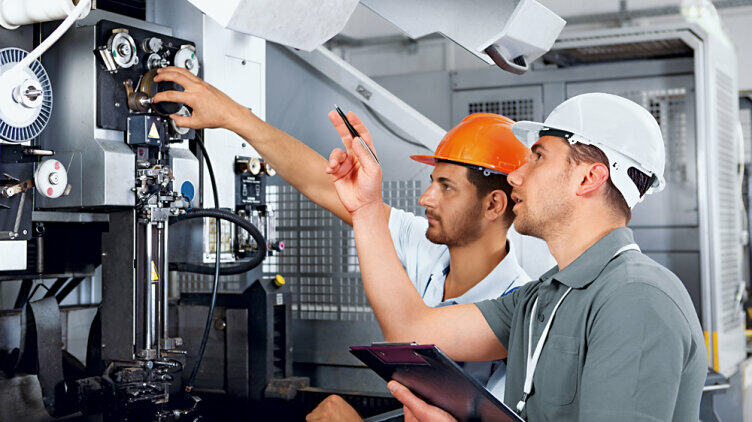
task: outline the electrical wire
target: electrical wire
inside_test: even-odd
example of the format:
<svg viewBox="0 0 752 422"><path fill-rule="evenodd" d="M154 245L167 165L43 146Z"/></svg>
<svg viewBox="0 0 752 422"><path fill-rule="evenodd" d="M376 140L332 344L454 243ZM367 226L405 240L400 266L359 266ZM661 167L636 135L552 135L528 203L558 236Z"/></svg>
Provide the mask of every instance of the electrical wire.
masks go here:
<svg viewBox="0 0 752 422"><path fill-rule="evenodd" d="M247 220L229 211L213 209L196 209L187 211L185 214L170 219L172 224L189 219L206 217L217 218L230 222L246 231L254 240L259 247L251 259L234 265L222 265L220 271L220 275L231 275L244 273L251 270L261 264L265 257L267 252L266 241L260 231L251 223ZM186 263L170 263L170 270L175 271L188 272L202 274L213 274L215 266L211 265L194 264Z"/></svg>
<svg viewBox="0 0 752 422"><path fill-rule="evenodd" d="M204 355L211 327L215 307L220 275L221 235L221 225L219 219L215 219L216 227L216 256L213 287L209 311L198 355L192 371L187 383L186 387L189 391L192 386ZM219 201L216 180L212 165L202 137L200 133L196 132L195 140L200 149L208 171L213 191L213 197L215 208L219 209Z"/></svg>
<svg viewBox="0 0 752 422"><path fill-rule="evenodd" d="M432 150L430 148L420 143L411 140L403 136L398 133L393 129L385 122L381 118L376 111L372 109L369 105L362 101L363 106L372 118L381 126L392 135L398 139L410 145L426 149L430 151Z"/></svg>

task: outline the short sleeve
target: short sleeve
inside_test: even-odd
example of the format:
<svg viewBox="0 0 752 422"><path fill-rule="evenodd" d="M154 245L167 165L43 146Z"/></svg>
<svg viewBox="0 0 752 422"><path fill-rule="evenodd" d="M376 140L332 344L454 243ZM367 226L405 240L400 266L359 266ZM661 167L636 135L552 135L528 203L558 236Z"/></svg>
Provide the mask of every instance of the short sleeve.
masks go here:
<svg viewBox="0 0 752 422"><path fill-rule="evenodd" d="M390 213L388 225L395 249L399 259L403 267L408 267L408 254L417 248L419 239L415 233L419 233L424 237L427 224L422 224L422 219L410 213L392 207Z"/></svg>
<svg viewBox="0 0 752 422"><path fill-rule="evenodd" d="M684 361L690 353L691 337L688 325L677 305L660 290L647 284L637 282L624 285L612 293L596 311L587 333L587 356L582 374L581 389L580 421L672 421L683 370Z"/></svg>
<svg viewBox="0 0 752 422"><path fill-rule="evenodd" d="M525 292L533 283L529 283L498 298L483 301L476 304L489 325L503 346L508 349L512 318L516 307Z"/></svg>

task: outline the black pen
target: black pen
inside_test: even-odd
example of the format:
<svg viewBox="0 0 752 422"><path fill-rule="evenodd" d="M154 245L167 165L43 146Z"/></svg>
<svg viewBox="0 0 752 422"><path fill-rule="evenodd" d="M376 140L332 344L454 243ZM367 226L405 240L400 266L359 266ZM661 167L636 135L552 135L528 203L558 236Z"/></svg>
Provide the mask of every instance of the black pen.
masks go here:
<svg viewBox="0 0 752 422"><path fill-rule="evenodd" d="M361 144L369 153L376 163L380 165L380 163L371 149L351 124L342 110L335 104L335 108L337 112L340 116L354 139L357 139Z"/></svg>

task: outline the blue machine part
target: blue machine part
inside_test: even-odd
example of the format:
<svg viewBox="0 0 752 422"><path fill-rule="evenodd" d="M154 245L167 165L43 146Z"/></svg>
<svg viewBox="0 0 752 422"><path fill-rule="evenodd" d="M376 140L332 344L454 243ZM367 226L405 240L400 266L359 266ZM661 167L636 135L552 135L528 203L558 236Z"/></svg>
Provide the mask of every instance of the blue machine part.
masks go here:
<svg viewBox="0 0 752 422"><path fill-rule="evenodd" d="M192 202L193 199L195 195L195 188L193 184L189 181L186 181L182 183L180 190L181 194L189 201L187 202Z"/></svg>

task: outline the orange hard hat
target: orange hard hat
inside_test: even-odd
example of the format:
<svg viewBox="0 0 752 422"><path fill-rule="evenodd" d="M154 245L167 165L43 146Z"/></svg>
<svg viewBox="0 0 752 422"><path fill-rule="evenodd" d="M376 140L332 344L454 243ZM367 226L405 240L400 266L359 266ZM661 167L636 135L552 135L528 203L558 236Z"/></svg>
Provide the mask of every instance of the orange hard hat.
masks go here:
<svg viewBox="0 0 752 422"><path fill-rule="evenodd" d="M411 155L413 160L426 164L435 165L438 159L477 166L499 173L508 174L523 165L529 157L530 151L525 145L516 138L512 131L513 120L501 115L488 113L475 113L466 117L446 134L437 147L434 155Z"/></svg>

